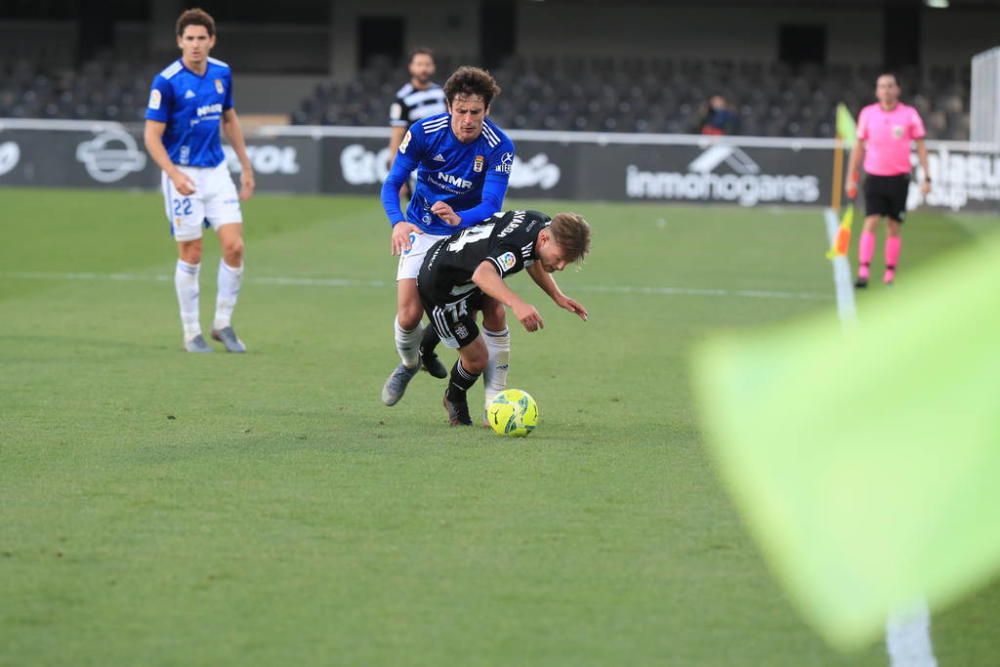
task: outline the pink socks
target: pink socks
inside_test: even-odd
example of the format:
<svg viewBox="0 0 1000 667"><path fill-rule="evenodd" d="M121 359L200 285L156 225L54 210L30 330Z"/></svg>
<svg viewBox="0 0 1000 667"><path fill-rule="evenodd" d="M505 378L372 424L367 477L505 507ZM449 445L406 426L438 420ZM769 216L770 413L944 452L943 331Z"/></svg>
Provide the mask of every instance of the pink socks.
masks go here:
<svg viewBox="0 0 1000 667"><path fill-rule="evenodd" d="M890 236L886 238L885 249L885 258L886 270L884 276L884 282L888 283L893 281L896 267L899 259L901 248L901 237L894 237Z"/></svg>
<svg viewBox="0 0 1000 667"><path fill-rule="evenodd" d="M859 263L858 272L858 277L867 280L870 274L870 265L876 248L876 237L874 233L863 231L860 236L858 258ZM883 279L885 283L893 283L895 273L901 250L901 236L886 236L884 254L886 268Z"/></svg>
<svg viewBox="0 0 1000 667"><path fill-rule="evenodd" d="M859 268L858 273L859 277L866 279L869 277L869 269L872 258L874 254L876 243L876 237L874 233L862 231L859 241ZM888 245L886 251L888 254Z"/></svg>

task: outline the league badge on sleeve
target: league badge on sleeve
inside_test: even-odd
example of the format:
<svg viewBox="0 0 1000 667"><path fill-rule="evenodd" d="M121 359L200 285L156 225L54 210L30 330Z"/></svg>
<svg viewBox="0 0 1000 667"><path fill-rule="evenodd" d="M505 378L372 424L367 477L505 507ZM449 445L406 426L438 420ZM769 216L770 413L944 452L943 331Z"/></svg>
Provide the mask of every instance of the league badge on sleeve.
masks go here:
<svg viewBox="0 0 1000 667"><path fill-rule="evenodd" d="M513 252L507 252L498 257L498 262L503 268L505 273L513 269L516 264L516 258Z"/></svg>
<svg viewBox="0 0 1000 667"><path fill-rule="evenodd" d="M150 94L149 102L148 105L149 109L155 110L159 110L161 105L161 93L158 89L153 89Z"/></svg>
<svg viewBox="0 0 1000 667"><path fill-rule="evenodd" d="M411 139L411 132L407 131L398 149L400 153L405 153Z"/></svg>
<svg viewBox="0 0 1000 667"><path fill-rule="evenodd" d="M476 174L482 172L485 162L485 157L482 155L476 155L473 166L473 170Z"/></svg>
<svg viewBox="0 0 1000 667"><path fill-rule="evenodd" d="M224 94L225 91L223 83L221 79L215 79L214 81L216 90L218 94Z"/></svg>

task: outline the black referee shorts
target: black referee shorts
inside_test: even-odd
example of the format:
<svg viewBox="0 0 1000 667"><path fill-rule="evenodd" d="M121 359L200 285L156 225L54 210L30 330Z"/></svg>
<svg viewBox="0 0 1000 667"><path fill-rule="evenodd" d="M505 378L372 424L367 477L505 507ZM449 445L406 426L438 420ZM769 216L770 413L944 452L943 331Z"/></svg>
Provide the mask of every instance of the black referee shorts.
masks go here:
<svg viewBox="0 0 1000 667"><path fill-rule="evenodd" d="M865 180L864 188L866 216L878 215L886 217L899 222L904 222L906 213L906 204L910 178L908 173L890 176L868 175Z"/></svg>

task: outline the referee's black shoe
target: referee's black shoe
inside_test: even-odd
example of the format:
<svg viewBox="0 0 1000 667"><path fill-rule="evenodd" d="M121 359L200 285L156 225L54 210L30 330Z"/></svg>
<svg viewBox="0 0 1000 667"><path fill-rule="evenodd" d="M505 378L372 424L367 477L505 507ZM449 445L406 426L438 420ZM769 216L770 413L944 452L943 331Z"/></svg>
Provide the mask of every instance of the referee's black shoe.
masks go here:
<svg viewBox="0 0 1000 667"><path fill-rule="evenodd" d="M464 395L459 399L453 401L449 399L448 393L446 392L443 399L443 405L448 413L449 419L451 426L472 426L472 422L467 401Z"/></svg>
<svg viewBox="0 0 1000 667"><path fill-rule="evenodd" d="M428 354L421 353L421 357L422 369L427 372L433 377L441 379L448 377L448 371L439 358L437 354L433 352L426 353Z"/></svg>
<svg viewBox="0 0 1000 667"><path fill-rule="evenodd" d="M867 288L868 284L868 279L863 277L859 276L854 283L854 287L858 289L862 289Z"/></svg>

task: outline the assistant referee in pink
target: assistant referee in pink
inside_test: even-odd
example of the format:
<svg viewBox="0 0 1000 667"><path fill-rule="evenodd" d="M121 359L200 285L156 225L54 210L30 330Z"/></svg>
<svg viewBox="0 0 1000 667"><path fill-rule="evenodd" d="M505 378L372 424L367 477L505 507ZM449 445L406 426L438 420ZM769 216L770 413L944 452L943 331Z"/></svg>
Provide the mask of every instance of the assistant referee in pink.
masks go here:
<svg viewBox="0 0 1000 667"><path fill-rule="evenodd" d="M887 217L888 233L885 245L885 272L882 280L889 286L893 283L901 249L901 225L905 219L911 169L911 141L915 141L923 177L919 188L925 196L931 189L926 148L924 138L926 134L923 122L915 109L899 101L900 87L895 74L885 73L878 77L876 87L877 103L862 108L857 125L857 144L851 155L846 185L848 197L856 196L859 164L864 156L865 183L864 188L866 217L859 241L859 267L855 287L861 288L867 287L871 261L875 251L876 241L875 230L880 218Z"/></svg>

